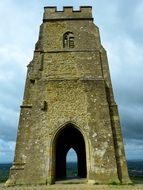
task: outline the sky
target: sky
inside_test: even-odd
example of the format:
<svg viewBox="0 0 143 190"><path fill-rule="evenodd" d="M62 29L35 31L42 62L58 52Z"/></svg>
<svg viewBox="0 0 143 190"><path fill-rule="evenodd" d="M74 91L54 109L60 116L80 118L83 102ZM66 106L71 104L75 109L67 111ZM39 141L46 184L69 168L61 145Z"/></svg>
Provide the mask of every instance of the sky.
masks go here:
<svg viewBox="0 0 143 190"><path fill-rule="evenodd" d="M5 0L0 2L0 82L0 163L12 162L13 160L20 108L22 101L25 82L28 63L32 60L35 44L38 38L40 24L42 23L43 11L43 6L57 6L59 11L64 6L72 6L77 10L81 6L93 6L93 11L94 22L100 29L101 40L104 47L107 51L110 70L115 99L118 105L120 116L123 135L125 147L126 157L128 160L135 159L143 159L143 84L143 25L143 0L77 0L29 0L22 1L16 0Z"/></svg>

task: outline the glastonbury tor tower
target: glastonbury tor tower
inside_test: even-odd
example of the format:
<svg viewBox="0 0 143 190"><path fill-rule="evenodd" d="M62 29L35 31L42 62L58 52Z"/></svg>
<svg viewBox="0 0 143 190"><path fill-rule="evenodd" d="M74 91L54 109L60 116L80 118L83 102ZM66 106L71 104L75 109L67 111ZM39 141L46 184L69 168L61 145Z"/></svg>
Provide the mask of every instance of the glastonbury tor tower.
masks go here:
<svg viewBox="0 0 143 190"><path fill-rule="evenodd" d="M56 7L44 7L44 13L43 22L40 27L39 39L35 46L34 56L28 67L23 103L21 109L14 162L11 168L9 179L6 185L35 184L54 184L57 180L66 178L66 154L72 147L75 151L78 159L77 164L78 172L77 176L86 179L87 183L98 184L121 183L129 183L130 181L127 168L122 137L118 111L114 98L109 71L106 52L101 44L98 26L93 23L92 12L92 7L85 6L76 11L71 7L64 7L62 11L57 11Z"/></svg>

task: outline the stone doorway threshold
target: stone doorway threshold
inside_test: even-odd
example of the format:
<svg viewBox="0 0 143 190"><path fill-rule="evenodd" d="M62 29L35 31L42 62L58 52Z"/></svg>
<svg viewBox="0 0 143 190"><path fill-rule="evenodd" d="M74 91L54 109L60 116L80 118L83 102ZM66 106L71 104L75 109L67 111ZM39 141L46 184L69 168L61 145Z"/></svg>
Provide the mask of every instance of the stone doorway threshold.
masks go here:
<svg viewBox="0 0 143 190"><path fill-rule="evenodd" d="M57 184L86 184L87 183L87 179L85 178L68 178L64 179L58 180L54 183Z"/></svg>

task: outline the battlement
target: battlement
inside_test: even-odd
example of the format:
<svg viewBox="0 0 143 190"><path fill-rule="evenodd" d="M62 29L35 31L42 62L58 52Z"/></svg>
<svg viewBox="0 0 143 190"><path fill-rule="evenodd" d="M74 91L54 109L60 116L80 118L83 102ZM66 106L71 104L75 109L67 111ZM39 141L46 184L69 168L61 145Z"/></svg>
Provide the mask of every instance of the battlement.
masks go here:
<svg viewBox="0 0 143 190"><path fill-rule="evenodd" d="M81 6L79 10L74 10L73 7L69 6L66 6L65 8L64 6L62 11L58 11L57 8L58 7L44 7L44 14L43 21L58 20L65 20L69 19L73 20L84 19L93 20L92 15L92 7L90 6Z"/></svg>

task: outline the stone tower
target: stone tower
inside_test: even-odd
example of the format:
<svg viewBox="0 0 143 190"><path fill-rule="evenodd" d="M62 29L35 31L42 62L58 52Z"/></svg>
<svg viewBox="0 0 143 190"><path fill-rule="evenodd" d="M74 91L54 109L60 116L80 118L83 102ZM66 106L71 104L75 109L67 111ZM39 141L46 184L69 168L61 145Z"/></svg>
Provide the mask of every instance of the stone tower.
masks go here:
<svg viewBox="0 0 143 190"><path fill-rule="evenodd" d="M36 44L33 59L28 66L27 77L23 102L21 109L18 133L16 147L14 162L10 171L10 175L7 185L28 184L53 184L58 179L66 177L66 156L69 149L73 148L77 154L78 160L78 176L87 179L87 183L99 184L118 183L129 183L129 179L125 157L118 111L117 106L114 99L109 71L107 58L105 50L101 44L98 27L93 23L92 12L92 7L80 7L80 10L76 11L71 7L64 7L62 11L57 11L55 7L45 7L44 12L43 22L40 28L39 40Z"/></svg>

